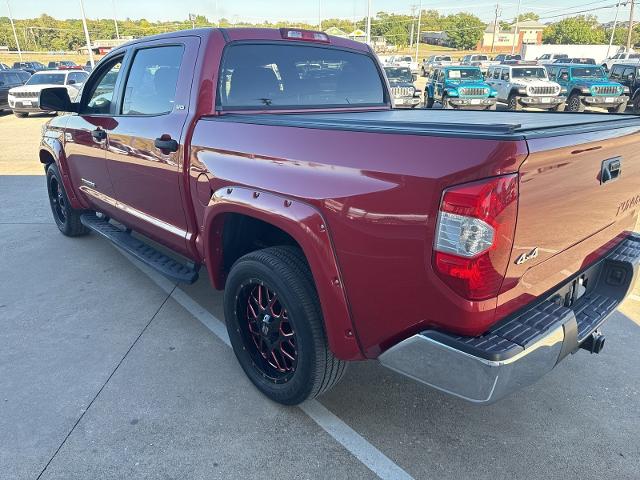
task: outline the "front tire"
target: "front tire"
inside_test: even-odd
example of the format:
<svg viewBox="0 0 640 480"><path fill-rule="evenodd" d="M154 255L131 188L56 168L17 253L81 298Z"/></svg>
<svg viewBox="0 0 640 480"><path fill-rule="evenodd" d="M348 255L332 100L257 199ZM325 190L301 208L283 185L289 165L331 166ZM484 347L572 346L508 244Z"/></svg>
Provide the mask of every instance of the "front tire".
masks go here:
<svg viewBox="0 0 640 480"><path fill-rule="evenodd" d="M574 93L568 98L566 107L566 111L573 112L585 112L585 107L581 100L579 95Z"/></svg>
<svg viewBox="0 0 640 480"><path fill-rule="evenodd" d="M632 108L633 114L638 115L640 114L640 94L636 95L632 102Z"/></svg>
<svg viewBox="0 0 640 480"><path fill-rule="evenodd" d="M433 108L434 104L434 98L432 97L428 97L427 95L425 102L425 108L429 108L429 109Z"/></svg>
<svg viewBox="0 0 640 480"><path fill-rule="evenodd" d="M453 106L450 104L449 99L447 95L444 95L442 98L441 105L442 103L442 109L453 109Z"/></svg>
<svg viewBox="0 0 640 480"><path fill-rule="evenodd" d="M518 101L516 95L512 94L510 94L507 100L507 109L510 111L515 111L519 110L519 106Z"/></svg>
<svg viewBox="0 0 640 480"><path fill-rule="evenodd" d="M58 167L55 163L51 163L47 169L46 177L48 194L51 208L54 220L60 232L66 236L73 237L89 234L89 229L82 224L80 220L80 216L83 212L72 207L67 196Z"/></svg>
<svg viewBox="0 0 640 480"><path fill-rule="evenodd" d="M235 262L228 276L224 296L224 306L227 329L234 352L242 368L252 382L261 392L274 401L287 405L295 405L314 397L332 388L344 374L346 363L334 357L327 344L319 301L308 265L301 251L296 247L280 246L251 252Z"/></svg>
<svg viewBox="0 0 640 480"><path fill-rule="evenodd" d="M26 118L28 116L28 112L17 112L13 111L14 115L18 118Z"/></svg>

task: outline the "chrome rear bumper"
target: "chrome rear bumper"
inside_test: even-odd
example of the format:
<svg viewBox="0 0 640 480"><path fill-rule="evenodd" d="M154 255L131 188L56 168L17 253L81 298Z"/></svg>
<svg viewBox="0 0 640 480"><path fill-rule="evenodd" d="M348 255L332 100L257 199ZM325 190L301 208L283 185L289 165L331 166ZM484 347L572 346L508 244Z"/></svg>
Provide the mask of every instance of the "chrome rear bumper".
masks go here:
<svg viewBox="0 0 640 480"><path fill-rule="evenodd" d="M479 337L463 337L430 330L419 333L395 345L383 353L378 359L384 366L444 392L478 404L489 404L536 381L551 370L570 353L574 353L604 322L624 299L634 283L640 262L640 236L634 234L628 237L603 259L571 279L586 278L593 285L569 307L559 304L557 292L550 294L544 301L515 314ZM566 285L558 289L564 294Z"/></svg>

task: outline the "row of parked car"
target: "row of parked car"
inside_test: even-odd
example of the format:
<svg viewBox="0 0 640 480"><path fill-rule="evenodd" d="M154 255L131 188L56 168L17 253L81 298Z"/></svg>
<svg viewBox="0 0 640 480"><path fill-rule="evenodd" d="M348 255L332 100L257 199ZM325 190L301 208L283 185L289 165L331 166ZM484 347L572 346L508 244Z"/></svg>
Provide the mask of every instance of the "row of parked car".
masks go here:
<svg viewBox="0 0 640 480"><path fill-rule="evenodd" d="M84 66L80 65L73 61L67 60L58 60L56 61L49 61L47 65L37 61L24 61L14 62L12 67L0 62L0 70L10 70L8 69L22 70L32 74L40 71L56 69L62 70L66 69L77 70L83 70L90 72L92 68L89 60Z"/></svg>
<svg viewBox="0 0 640 480"><path fill-rule="evenodd" d="M0 69L0 111L10 108L17 117L26 117L30 113L36 113L41 112L39 103L40 93L44 87L65 86L71 98L75 97L90 74L82 69L60 68L40 70L32 74L25 70L19 69Z"/></svg>
<svg viewBox="0 0 640 480"><path fill-rule="evenodd" d="M519 110L531 108L553 111L581 112L588 108L595 107L606 110L611 113L623 113L630 104L635 114L640 114L640 63L613 64L608 74L603 67L594 63L586 64L575 62L544 64L509 60L488 66L486 72L478 65L446 65L435 68L429 73L425 89L421 93L413 84L414 76L407 67L385 67L397 107L418 107L422 95L425 108L431 108L438 102L444 109L495 109L498 102L504 103L509 110Z"/></svg>

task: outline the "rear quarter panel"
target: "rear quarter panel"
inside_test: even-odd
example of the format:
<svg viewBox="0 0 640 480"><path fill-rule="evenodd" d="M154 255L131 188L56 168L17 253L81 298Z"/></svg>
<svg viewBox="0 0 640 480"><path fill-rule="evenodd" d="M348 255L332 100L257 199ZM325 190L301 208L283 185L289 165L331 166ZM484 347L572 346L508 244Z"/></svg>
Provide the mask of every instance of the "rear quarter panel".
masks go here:
<svg viewBox="0 0 640 480"><path fill-rule="evenodd" d="M319 210L326 221L335 250L358 339L366 357L376 357L383 349L396 341L428 326L439 326L462 333L476 330L493 321L496 300L469 303L457 296L436 277L431 268L432 244L438 207L443 187L498 174L515 172L526 155L525 142L513 142L373 133L233 123L210 119L199 121L193 133L190 175L193 186L204 171L209 175L212 192L233 185L252 187L302 201ZM197 224L202 225L207 207L196 208ZM202 200L194 199L196 206Z"/></svg>

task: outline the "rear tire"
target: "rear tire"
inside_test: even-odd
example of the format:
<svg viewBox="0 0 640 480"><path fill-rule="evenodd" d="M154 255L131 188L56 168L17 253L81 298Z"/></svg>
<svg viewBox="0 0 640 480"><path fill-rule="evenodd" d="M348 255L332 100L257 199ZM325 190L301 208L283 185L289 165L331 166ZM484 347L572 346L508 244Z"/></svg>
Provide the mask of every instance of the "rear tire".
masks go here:
<svg viewBox="0 0 640 480"><path fill-rule="evenodd" d="M432 109L434 105L434 98L430 97L426 97L425 102L425 108L427 108Z"/></svg>
<svg viewBox="0 0 640 480"><path fill-rule="evenodd" d="M89 233L89 229L81 223L80 217L83 211L72 208L65 190L60 173L56 164L52 162L47 169L46 177L48 194L51 208L54 219L59 230L66 236L72 237L85 235Z"/></svg>
<svg viewBox="0 0 640 480"><path fill-rule="evenodd" d="M450 104L449 99L447 95L443 95L441 103L442 103L442 109L453 109L453 106Z"/></svg>
<svg viewBox="0 0 640 480"><path fill-rule="evenodd" d="M242 368L252 382L261 392L274 401L287 405L295 405L329 390L343 377L347 363L334 357L328 346L318 297L307 262L298 247L280 246L251 252L235 262L229 274L224 294L224 306L227 329L234 352Z"/></svg>
<svg viewBox="0 0 640 480"><path fill-rule="evenodd" d="M19 118L26 118L28 116L28 112L17 112L13 111L14 115Z"/></svg>
<svg viewBox="0 0 640 480"><path fill-rule="evenodd" d="M510 94L507 100L507 109L510 111L515 111L519 110L519 106L516 95L512 94Z"/></svg>
<svg viewBox="0 0 640 480"><path fill-rule="evenodd" d="M567 101L566 111L573 112L585 112L585 107L581 100L579 95L574 93L575 94L571 94Z"/></svg>

